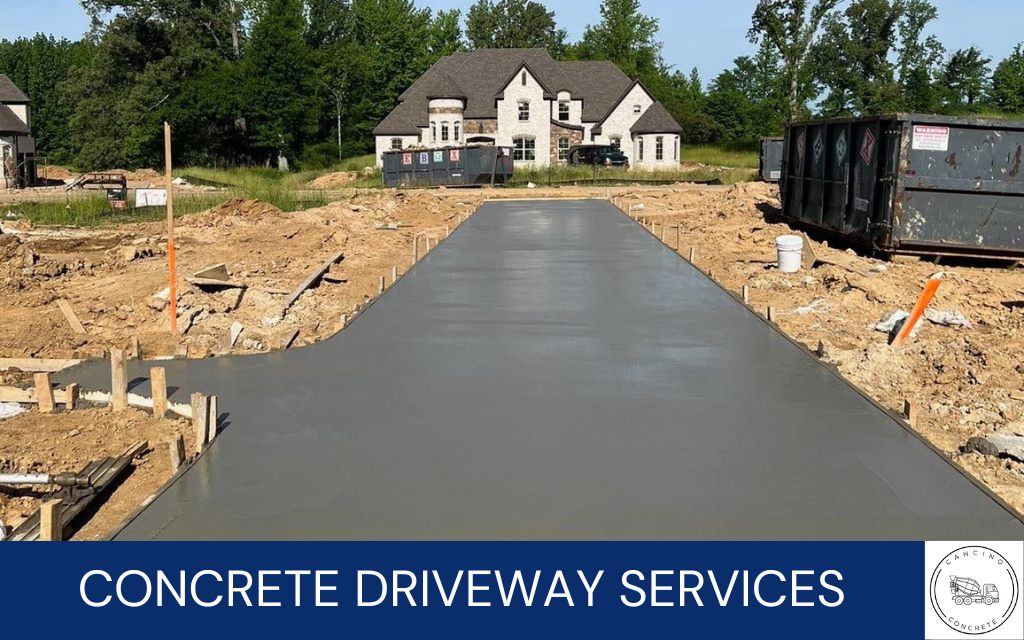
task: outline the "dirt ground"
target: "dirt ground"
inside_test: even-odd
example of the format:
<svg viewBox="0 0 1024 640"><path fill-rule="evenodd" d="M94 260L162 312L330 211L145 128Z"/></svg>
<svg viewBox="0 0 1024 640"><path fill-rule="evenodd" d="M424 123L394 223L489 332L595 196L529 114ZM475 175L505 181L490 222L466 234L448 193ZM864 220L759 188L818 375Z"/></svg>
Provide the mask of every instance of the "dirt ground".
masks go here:
<svg viewBox="0 0 1024 640"><path fill-rule="evenodd" d="M267 204L235 199L207 212L181 218L177 227L180 338L171 338L166 304L153 296L166 288L166 231L162 224L138 224L96 229L34 228L14 224L0 238L0 343L0 357L83 358L125 347L137 336L145 358L179 356L198 358L275 350L299 331L291 347L314 343L336 333L342 314L351 317L377 295L381 276L390 284L393 266L401 274L412 265L413 238L441 239L486 199L506 197L608 197L657 225L655 233L675 248L675 225L682 224L681 253L695 247L697 264L733 292L749 286L751 306L760 310L770 306L781 329L812 349L824 342L827 361L890 410L901 412L906 398L917 406L916 430L982 481L1019 512L1024 512L1024 464L960 452L969 437L994 433L1024 433L1024 348L1018 339L1024 327L1023 277L998 263L944 264L904 260L883 262L811 239L820 264L810 271L784 275L777 270L774 239L792 229L775 221L779 205L777 188L759 182L727 187L677 186L653 188L586 189L354 191L324 208L286 214ZM874 328L882 316L899 308L909 312L929 277L942 270L945 275L932 309L958 311L973 325L968 329L923 322L917 337L900 350L889 348L886 334ZM56 447L58 460L73 467L80 460L60 457L59 438L28 438L21 444L12 426L25 415L0 422L0 464L46 463L47 447ZM317 287L309 289L287 311L282 309L286 295L332 254L342 251L344 258ZM205 290L186 281L196 270L225 263L230 280L246 289ZM57 434L80 428L75 413L34 418L52 422ZM67 299L88 332L76 334L55 303ZM0 383L30 387L29 377L12 371L0 376ZM112 450L83 448L81 462L127 448L118 441ZM139 467L163 468L166 456L150 454ZM153 491L147 486L123 498L136 504ZM104 525L90 523L79 535L98 536ZM10 454L11 447L34 446L37 454ZM232 347L230 327L242 328Z"/></svg>
<svg viewBox="0 0 1024 640"><path fill-rule="evenodd" d="M676 249L676 226L682 224L680 244L685 257L693 246L697 265L737 295L748 286L750 305L763 314L772 306L774 322L786 333L813 350L821 340L826 349L825 359L889 410L902 414L906 398L917 406L916 431L977 477L1020 513L1024 513L1024 463L960 452L970 437L993 433L1024 434L1024 297L1024 276L999 262L940 263L901 258L889 263L828 245L827 238L809 237L815 256L828 263L793 274L781 274L776 265L775 237L794 232L789 226L775 221L780 207L777 187L751 182L724 190L633 194L615 199L622 208L654 223L658 238L666 226L665 243ZM922 319L917 336L898 350L888 347L888 335L875 328L883 316L899 308L909 313L930 277L942 271L945 279L929 308L941 311L958 311L971 323L971 329L936 324Z"/></svg>
<svg viewBox="0 0 1024 640"><path fill-rule="evenodd" d="M149 496L171 478L170 461L167 444L180 433L185 439L187 458L195 455L195 442L189 422L184 420L157 420L147 413L131 410L116 414L105 408L89 408L70 412L46 415L32 410L0 422L0 473L49 473L76 472L90 462L121 455L130 447L142 441L148 441L149 447L122 476L115 489L100 496L72 526L75 530L73 540L93 540L102 538L121 522ZM43 495L53 487L33 486L0 490L0 519L10 530L38 509Z"/></svg>

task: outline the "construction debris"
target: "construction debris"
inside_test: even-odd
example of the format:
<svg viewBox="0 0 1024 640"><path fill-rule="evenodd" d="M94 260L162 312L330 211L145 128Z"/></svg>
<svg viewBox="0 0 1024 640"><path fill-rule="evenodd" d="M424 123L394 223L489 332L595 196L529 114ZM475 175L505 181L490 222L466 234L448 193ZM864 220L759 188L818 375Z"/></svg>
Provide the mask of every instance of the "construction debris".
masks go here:
<svg viewBox="0 0 1024 640"><path fill-rule="evenodd" d="M59 308L75 332L81 334L87 334L86 330L75 313L70 304L65 300L62 299L57 301L58 308Z"/></svg>
<svg viewBox="0 0 1024 640"><path fill-rule="evenodd" d="M344 256L344 252L337 252L329 258L315 271L306 278L289 296L282 305L282 314L290 308L306 290L314 286L331 267L342 260Z"/></svg>

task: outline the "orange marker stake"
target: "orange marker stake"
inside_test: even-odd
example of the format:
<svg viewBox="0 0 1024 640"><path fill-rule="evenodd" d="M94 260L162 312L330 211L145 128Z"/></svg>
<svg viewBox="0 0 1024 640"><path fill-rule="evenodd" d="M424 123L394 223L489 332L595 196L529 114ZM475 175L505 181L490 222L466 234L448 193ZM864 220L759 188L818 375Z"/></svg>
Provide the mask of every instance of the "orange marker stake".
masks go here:
<svg viewBox="0 0 1024 640"><path fill-rule="evenodd" d="M891 346L895 348L902 347L914 328L921 318L925 310L930 303L941 283L941 279L938 276L929 280L911 313L893 342Z"/></svg>
<svg viewBox="0 0 1024 640"><path fill-rule="evenodd" d="M177 333L176 271L175 256L174 229L172 160L171 153L171 129L169 124L165 122L165 158L167 185L167 201L168 243L169 281L169 298L170 326L172 335Z"/></svg>

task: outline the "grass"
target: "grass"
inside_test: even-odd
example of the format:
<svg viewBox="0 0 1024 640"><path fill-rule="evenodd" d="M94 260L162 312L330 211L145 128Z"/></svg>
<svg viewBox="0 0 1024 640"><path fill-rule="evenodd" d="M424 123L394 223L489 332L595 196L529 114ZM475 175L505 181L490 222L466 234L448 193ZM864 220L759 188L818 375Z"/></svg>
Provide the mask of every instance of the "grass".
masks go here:
<svg viewBox="0 0 1024 640"><path fill-rule="evenodd" d="M129 200L124 209L112 209L103 192L83 198L78 197L64 201L54 200L23 202L0 206L0 212L7 218L24 218L40 225L91 226L107 225L134 222L150 222L166 219L166 210L162 207L150 207L135 209L133 200ZM176 217L206 210L223 202L226 198L222 194L178 194L174 200Z"/></svg>
<svg viewBox="0 0 1024 640"><path fill-rule="evenodd" d="M702 164L717 167L726 167L734 169L757 169L759 165L759 155L756 149L731 148L718 146L686 146L681 150L681 161Z"/></svg>
<svg viewBox="0 0 1024 640"><path fill-rule="evenodd" d="M597 173L596 181L597 185L670 184L681 182L705 182L718 181L724 184L732 184L751 180L755 176L747 169L703 170L687 170L681 169L652 171L632 169L606 168L600 167ZM588 166L571 167L562 165L548 169L517 168L508 186L513 187L523 187L530 183L540 186L569 184L587 186L595 182L593 168Z"/></svg>

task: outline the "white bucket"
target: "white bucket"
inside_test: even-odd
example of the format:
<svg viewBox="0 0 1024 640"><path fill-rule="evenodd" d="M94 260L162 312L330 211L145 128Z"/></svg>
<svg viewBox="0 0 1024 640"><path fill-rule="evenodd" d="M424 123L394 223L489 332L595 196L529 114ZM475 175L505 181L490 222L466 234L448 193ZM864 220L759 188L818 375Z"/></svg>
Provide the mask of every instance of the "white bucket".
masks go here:
<svg viewBox="0 0 1024 640"><path fill-rule="evenodd" d="M779 270L784 273L796 273L801 269L802 259L803 240L800 236L790 235L777 236L776 242Z"/></svg>

